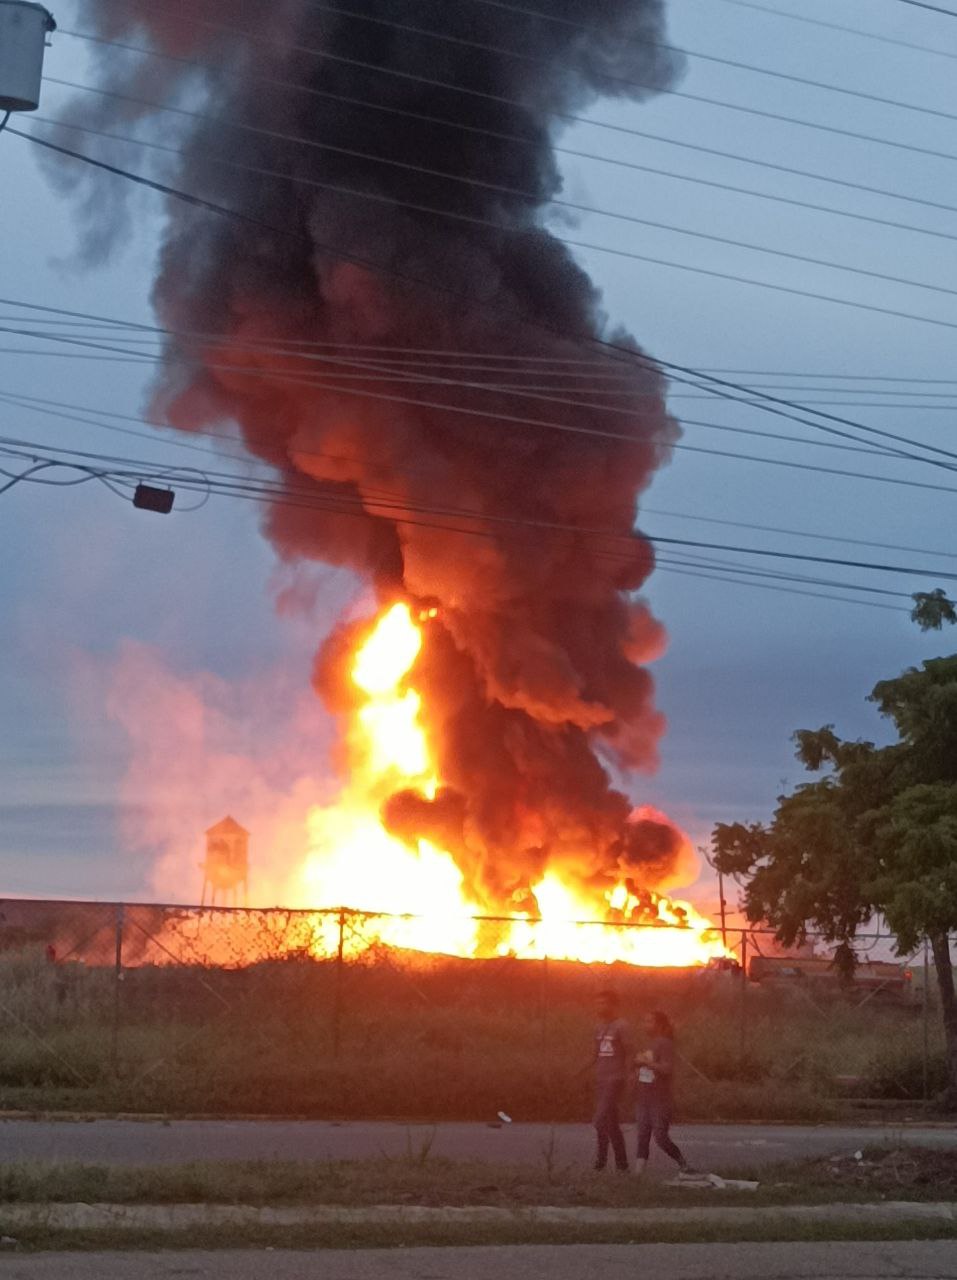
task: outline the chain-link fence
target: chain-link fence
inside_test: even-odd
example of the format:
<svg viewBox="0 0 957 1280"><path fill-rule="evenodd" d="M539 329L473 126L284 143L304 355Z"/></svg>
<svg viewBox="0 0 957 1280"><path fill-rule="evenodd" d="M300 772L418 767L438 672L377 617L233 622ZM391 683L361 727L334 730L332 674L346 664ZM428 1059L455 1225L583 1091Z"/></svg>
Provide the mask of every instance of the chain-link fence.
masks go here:
<svg viewBox="0 0 957 1280"><path fill-rule="evenodd" d="M684 1114L705 1119L748 1115L816 1118L853 1095L919 1104L943 1085L943 1052L932 977L922 956L914 967L870 963L864 939L857 976L848 986L825 960L774 957L771 936L755 930L728 930L726 960L702 968L650 968L606 958L635 952L632 929L651 930L638 950L646 956L658 936L663 957L673 953L673 928L595 923L577 925L587 963L554 958L554 925L494 918L435 920L338 910L306 911L8 900L0 903L0 1106L155 1111L491 1119L501 1110L525 1119L570 1119L587 1114L587 1082L579 1068L588 1061L595 993L609 985L619 993L624 1014L637 1025L650 1009L665 1008L678 1025ZM567 925L558 951L568 955Z"/></svg>

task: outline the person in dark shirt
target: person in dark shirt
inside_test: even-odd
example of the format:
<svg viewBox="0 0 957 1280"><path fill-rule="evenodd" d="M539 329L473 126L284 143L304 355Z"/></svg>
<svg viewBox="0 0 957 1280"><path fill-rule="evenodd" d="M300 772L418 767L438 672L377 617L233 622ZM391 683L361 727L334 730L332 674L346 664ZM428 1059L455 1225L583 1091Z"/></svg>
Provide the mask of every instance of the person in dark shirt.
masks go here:
<svg viewBox="0 0 957 1280"><path fill-rule="evenodd" d="M616 992L605 990L598 995L598 1021L594 1036L595 1111L593 1120L597 1139L596 1171L606 1167L610 1146L614 1154L616 1169L620 1172L628 1172L629 1166L626 1145L620 1123L619 1109L633 1058L633 1051L628 1025L619 1015L619 1001Z"/></svg>
<svg viewBox="0 0 957 1280"><path fill-rule="evenodd" d="M681 1151L672 1140L669 1133L673 1110L673 1083L675 1059L674 1032L670 1020L663 1012L653 1012L646 1021L646 1029L651 1039L651 1048L638 1055L636 1061L638 1066L636 1099L637 1145L636 1173L643 1173L647 1164L652 1135L660 1148L677 1163L682 1173L692 1172Z"/></svg>

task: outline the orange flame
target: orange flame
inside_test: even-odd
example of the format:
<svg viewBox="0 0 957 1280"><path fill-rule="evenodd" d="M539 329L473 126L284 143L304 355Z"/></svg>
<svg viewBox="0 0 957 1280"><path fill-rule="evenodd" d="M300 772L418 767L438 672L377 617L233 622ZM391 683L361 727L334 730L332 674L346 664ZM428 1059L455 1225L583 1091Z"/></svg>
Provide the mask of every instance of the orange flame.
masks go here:
<svg viewBox="0 0 957 1280"><path fill-rule="evenodd" d="M350 675L360 701L350 726L351 777L334 806L311 808L307 821L309 850L302 872L302 893L311 903L407 917L377 921L363 935L397 947L467 957L493 954L658 966L698 965L725 952L718 934L691 905L652 894L640 903L621 882L604 899L588 900L553 867L532 890L539 917L526 914L504 922L490 947L474 917L481 914L481 905L469 898L453 854L421 839L414 849L387 832L378 815L385 800L399 789L415 788L431 799L440 784L421 717L422 697L408 679L422 645L422 634L404 603L386 609L355 657ZM626 922L640 905L646 922L649 899L657 915L650 923L673 928L629 927L598 929L586 921ZM427 610L419 618L433 617L436 610Z"/></svg>

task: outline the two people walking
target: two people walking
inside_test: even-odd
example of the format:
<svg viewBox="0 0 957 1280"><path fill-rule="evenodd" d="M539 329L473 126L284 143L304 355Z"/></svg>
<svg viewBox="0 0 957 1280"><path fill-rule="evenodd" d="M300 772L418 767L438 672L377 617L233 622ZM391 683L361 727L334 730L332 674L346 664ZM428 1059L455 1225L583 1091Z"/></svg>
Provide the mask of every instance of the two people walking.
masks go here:
<svg viewBox="0 0 957 1280"><path fill-rule="evenodd" d="M665 1153L676 1162L682 1172L691 1172L683 1155L669 1135L673 1109L673 1083L675 1059L674 1034L670 1021L663 1012L652 1013L645 1021L651 1047L641 1053L635 1053L628 1025L620 1015L619 1001L615 991L603 991L598 998L598 1024L595 1031L594 1062L596 1100L593 1122L597 1138L596 1171L606 1167L610 1150L620 1173L629 1171L628 1155L620 1120L620 1108L633 1078L635 1082L635 1099L638 1142L635 1171L640 1174L646 1168L652 1137Z"/></svg>

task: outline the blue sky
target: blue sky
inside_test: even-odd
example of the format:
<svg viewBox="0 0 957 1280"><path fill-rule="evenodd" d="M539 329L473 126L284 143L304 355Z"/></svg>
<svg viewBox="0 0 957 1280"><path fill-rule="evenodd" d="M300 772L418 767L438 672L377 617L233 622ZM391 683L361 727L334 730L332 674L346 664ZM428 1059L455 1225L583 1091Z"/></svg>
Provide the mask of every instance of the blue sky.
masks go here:
<svg viewBox="0 0 957 1280"><path fill-rule="evenodd" d="M171 672L207 671L244 687L280 670L307 688L311 649L353 588L338 574L323 579L315 622L275 615L275 558L257 530L258 509L223 500L165 519L140 513L95 484L61 491L21 485L0 497L0 823L1 893L116 898L149 894L149 842L131 852L125 820L155 797L120 791L129 751L128 736L95 695L99 676L129 642L153 646ZM714 821L765 817L779 788L801 780L788 738L794 729L834 721L845 735L881 735L882 727L864 697L876 680L954 646L952 634L921 636L906 614L670 574L662 568L649 583L648 596L671 636L668 653L655 666L660 705L670 721L659 774L634 782L634 798L664 807L701 841ZM579 255L604 292L607 310L658 357L698 368L922 378L953 377L953 330L584 250ZM648 492L642 525L653 533L956 569L952 495L679 451ZM951 241L582 160L563 159L567 199L695 230L956 289ZM83 272L71 264L71 204L45 180L27 142L0 137L0 291L3 297L149 322L148 293L160 222L158 196L135 194L136 230L105 267ZM681 46L943 111L955 111L953 60L782 19L718 0L675 0L670 7L672 40ZM594 119L957 206L956 162L848 139L665 95L645 104L599 103ZM568 236L725 273L957 323L953 297L584 214ZM948 233L957 229L954 215L589 126L578 126L560 139L565 146ZM681 90L933 149L953 150L951 121L691 59ZM146 376L139 366L63 358L46 341L1 335L0 347L42 350L41 355L0 352L0 390L135 414L142 412ZM688 425L682 442L947 484L946 474L918 464L883 461L821 447L827 437L718 400L683 400L676 386L676 415L808 437L793 445ZM890 0L804 0L800 12L957 54L957 23ZM168 436L141 441L0 404L3 435L157 460L202 463ZM850 405L843 410L857 421L950 447L956 410ZM921 553L854 548L696 522L696 515L921 548ZM47 56L48 75L91 82L83 44L59 34ZM907 591L935 586L935 579L878 576L847 568L825 575ZM197 813L242 801L211 778L197 779ZM67 92L48 83L41 111L53 115ZM75 5L65 0L53 6L62 27L73 26ZM329 741L316 703L315 750ZM855 401L874 397L818 392L808 398ZM742 378L797 387L800 378ZM163 723L163 703L140 710Z"/></svg>

